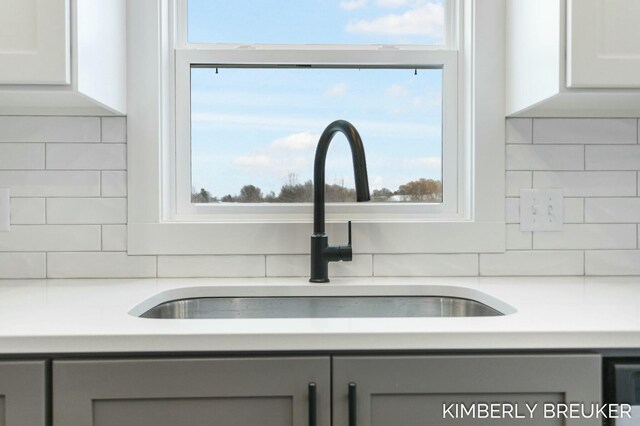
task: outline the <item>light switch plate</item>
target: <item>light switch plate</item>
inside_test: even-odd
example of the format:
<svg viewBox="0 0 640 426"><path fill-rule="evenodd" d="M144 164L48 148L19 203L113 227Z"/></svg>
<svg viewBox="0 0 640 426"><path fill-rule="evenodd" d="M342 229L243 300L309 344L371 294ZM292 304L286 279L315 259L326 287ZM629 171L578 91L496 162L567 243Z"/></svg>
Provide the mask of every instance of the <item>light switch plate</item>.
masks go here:
<svg viewBox="0 0 640 426"><path fill-rule="evenodd" d="M6 231L10 230L10 188L0 188L0 232Z"/></svg>
<svg viewBox="0 0 640 426"><path fill-rule="evenodd" d="M520 192L520 231L562 231L563 225L563 193L562 189L522 189Z"/></svg>

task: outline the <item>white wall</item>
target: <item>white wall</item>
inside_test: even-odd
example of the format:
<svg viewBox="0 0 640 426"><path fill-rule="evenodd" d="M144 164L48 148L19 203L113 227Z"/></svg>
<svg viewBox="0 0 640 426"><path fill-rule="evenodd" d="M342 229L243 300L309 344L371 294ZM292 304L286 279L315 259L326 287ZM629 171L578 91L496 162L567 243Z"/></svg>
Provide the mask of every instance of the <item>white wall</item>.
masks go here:
<svg viewBox="0 0 640 426"><path fill-rule="evenodd" d="M507 163L506 182L507 252L503 254L479 254L475 253L410 255L356 254L352 263L331 264L332 276L550 275L617 275L640 274L640 252L638 248L640 145L637 119L519 119L507 119ZM0 278L143 277L304 276L308 274L308 256L126 256L126 118L103 117L0 117L0 187L11 187L11 232L0 232ZM565 225L562 233L519 232L519 189L532 187L561 187L565 194Z"/></svg>

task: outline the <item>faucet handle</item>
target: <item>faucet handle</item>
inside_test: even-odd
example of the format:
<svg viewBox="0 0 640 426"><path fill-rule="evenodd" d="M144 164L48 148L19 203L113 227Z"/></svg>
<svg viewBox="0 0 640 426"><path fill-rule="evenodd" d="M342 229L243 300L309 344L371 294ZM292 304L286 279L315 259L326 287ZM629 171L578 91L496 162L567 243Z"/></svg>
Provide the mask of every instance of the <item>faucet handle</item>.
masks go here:
<svg viewBox="0 0 640 426"><path fill-rule="evenodd" d="M348 245L339 245L339 256L340 260L345 261L352 261L352 236L351 221L348 221Z"/></svg>

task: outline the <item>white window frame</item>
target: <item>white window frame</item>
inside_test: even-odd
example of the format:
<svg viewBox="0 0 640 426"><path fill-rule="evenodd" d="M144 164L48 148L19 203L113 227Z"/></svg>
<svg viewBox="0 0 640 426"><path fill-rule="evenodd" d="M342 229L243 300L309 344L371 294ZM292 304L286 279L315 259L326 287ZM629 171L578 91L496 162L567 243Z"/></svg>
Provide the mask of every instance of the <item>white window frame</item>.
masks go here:
<svg viewBox="0 0 640 426"><path fill-rule="evenodd" d="M186 29L175 26L171 17L174 0L141 0L128 3L128 27L129 243L129 254L308 254L311 218L309 206L299 206L300 212L277 213L266 220L261 209L271 206L254 206L256 212L237 219L237 212L215 216L203 215L197 210L203 206L194 206L184 196L184 187L190 192L190 170L185 170L187 151L184 144L175 144L176 136L181 140L188 140L189 100L184 94L192 63L244 64L256 61L278 63L309 63L304 49L284 49L280 45L247 50L231 45L216 52L215 63L210 50L185 48ZM356 206L343 206L341 211L332 213L328 231L333 236L342 231L340 222L348 219L356 221L353 227L356 252L365 253L418 253L503 252L505 247L504 197L504 0L461 0L465 18L458 27L463 36L459 41L461 56L443 49L405 47L396 49L349 47L312 53L324 55L327 61L338 65L353 64L356 56L358 64L375 63L372 49L386 64L426 65L439 64L456 73L443 72L446 89L457 91L457 106L445 105L444 112L457 108L457 113L446 115L445 131L457 133L457 144L443 144L454 148L457 166L442 169L452 171L454 176L442 176L448 182L454 180L457 193L453 205L440 205L441 211L425 215L425 205L389 206L395 213L389 214L374 208L375 217ZM415 64L416 55L423 55L427 60ZM174 49L176 40L180 40L182 48ZM448 33L447 40L455 39Z"/></svg>
<svg viewBox="0 0 640 426"><path fill-rule="evenodd" d="M176 91L176 129L175 148L169 152L175 152L176 181L175 200L165 219L169 221L244 222L309 221L312 213L311 204L253 203L195 204L191 202L191 100L191 66L231 67L236 66L293 66L301 64L324 67L413 69L442 68L442 103L442 163L443 203L344 203L326 204L327 221L364 220L430 220L465 217L466 213L459 207L458 194L464 195L469 190L465 186L465 171L457 166L458 155L464 155L465 144L458 136L458 40L459 24L456 13L458 0L447 0L447 17L451 18L446 25L445 44L440 46L386 45L293 45L199 44L189 43L187 39L187 0L177 0L175 73ZM365 153L368 144L364 139Z"/></svg>

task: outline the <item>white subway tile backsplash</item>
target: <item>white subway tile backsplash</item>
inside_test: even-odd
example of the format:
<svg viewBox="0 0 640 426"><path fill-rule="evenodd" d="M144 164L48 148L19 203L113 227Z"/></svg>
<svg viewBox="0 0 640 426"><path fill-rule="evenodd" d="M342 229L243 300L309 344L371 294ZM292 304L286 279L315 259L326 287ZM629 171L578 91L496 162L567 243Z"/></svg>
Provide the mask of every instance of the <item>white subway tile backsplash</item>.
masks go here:
<svg viewBox="0 0 640 426"><path fill-rule="evenodd" d="M223 256L158 256L158 277L265 277L265 256L261 255L257 255L239 256L233 255Z"/></svg>
<svg viewBox="0 0 640 426"><path fill-rule="evenodd" d="M0 279L37 279L46 277L46 253L0 253Z"/></svg>
<svg viewBox="0 0 640 426"><path fill-rule="evenodd" d="M533 119L527 118L515 118L506 120L506 144L528 144L532 143L533 135Z"/></svg>
<svg viewBox="0 0 640 426"><path fill-rule="evenodd" d="M97 252L93 253L81 252L73 252L69 253L49 253L47 261L47 278L150 278L156 276L156 258L152 256L129 256L125 253L117 253Z"/></svg>
<svg viewBox="0 0 640 426"><path fill-rule="evenodd" d="M12 227L10 232L0 233L0 252L25 252L78 251L96 251L100 250L100 225L17 225Z"/></svg>
<svg viewBox="0 0 640 426"><path fill-rule="evenodd" d="M0 146L0 169L9 170L32 170L45 168L45 153L44 144L29 144L7 143L2 143Z"/></svg>
<svg viewBox="0 0 640 426"><path fill-rule="evenodd" d="M101 195L104 197L126 197L127 193L127 172L123 171L101 171Z"/></svg>
<svg viewBox="0 0 640 426"><path fill-rule="evenodd" d="M640 169L640 145L630 145L626 146L586 146L586 170L636 170Z"/></svg>
<svg viewBox="0 0 640 426"><path fill-rule="evenodd" d="M574 172L568 171L558 171L552 172L538 171L533 173L533 188L562 188L565 196L572 197L626 196L634 196L636 193L636 177L635 172L627 172L623 171L617 172L593 171Z"/></svg>
<svg viewBox="0 0 640 426"><path fill-rule="evenodd" d="M113 143L126 143L126 117L102 117L102 142Z"/></svg>
<svg viewBox="0 0 640 426"><path fill-rule="evenodd" d="M375 276L474 276L478 274L478 254L425 254L383 255L375 254L373 261L373 270Z"/></svg>
<svg viewBox="0 0 640 426"><path fill-rule="evenodd" d="M46 223L45 210L45 198L11 198L11 223L15 225L29 225L42 224Z"/></svg>
<svg viewBox="0 0 640 426"><path fill-rule="evenodd" d="M605 119L599 118L541 118L533 120L533 142L551 144L633 144L637 143L637 124L636 119L618 118L609 118Z"/></svg>
<svg viewBox="0 0 640 426"><path fill-rule="evenodd" d="M506 170L584 170L584 148L581 146L563 145L508 145L506 148Z"/></svg>
<svg viewBox="0 0 640 426"><path fill-rule="evenodd" d="M584 223L584 208L585 198L564 198L564 223Z"/></svg>
<svg viewBox="0 0 640 426"><path fill-rule="evenodd" d="M10 208L11 201L10 192L10 188L4 188L0 187L0 232L5 232L10 231L11 223L10 219L11 217L11 206Z"/></svg>
<svg viewBox="0 0 640 426"><path fill-rule="evenodd" d="M310 255L267 255L266 260L266 272L267 276L282 277L308 277L310 273ZM373 261L372 255L354 254L352 262L329 262L329 277L363 277L372 275Z"/></svg>
<svg viewBox="0 0 640 426"><path fill-rule="evenodd" d="M583 261L583 255L582 251L512 251L501 254L480 254L480 275L487 276L541 276L564 275L582 275L584 270Z"/></svg>
<svg viewBox="0 0 640 426"><path fill-rule="evenodd" d="M520 198L511 197L505 199L505 220L507 224L515 224L520 222Z"/></svg>
<svg viewBox="0 0 640 426"><path fill-rule="evenodd" d="M533 248L539 250L570 249L629 249L637 247L636 225L618 224L565 224L562 232L535 232L533 238Z"/></svg>
<svg viewBox="0 0 640 426"><path fill-rule="evenodd" d="M88 197L100 195L100 173L96 171L0 171L0 186L11 188L12 197Z"/></svg>
<svg viewBox="0 0 640 426"><path fill-rule="evenodd" d="M532 250L532 232L526 231L520 231L520 225L518 224L506 225L506 250Z"/></svg>
<svg viewBox="0 0 640 426"><path fill-rule="evenodd" d="M586 275L640 275L640 250L599 250L595 251L585 251L585 271Z"/></svg>
<svg viewBox="0 0 640 426"><path fill-rule="evenodd" d="M47 144L46 149L46 165L47 169L56 170L126 170L126 144L69 144L57 143L55 144Z"/></svg>
<svg viewBox="0 0 640 426"><path fill-rule="evenodd" d="M632 198L590 198L585 200L585 223L640 223L640 198L634 197Z"/></svg>
<svg viewBox="0 0 640 426"><path fill-rule="evenodd" d="M0 142L100 142L100 117L59 117L37 116L0 116Z"/></svg>
<svg viewBox="0 0 640 426"><path fill-rule="evenodd" d="M532 172L528 171L506 171L506 195L509 197L520 197L520 189L527 189L532 187Z"/></svg>
<svg viewBox="0 0 640 426"><path fill-rule="evenodd" d="M47 223L52 224L125 224L127 221L127 204L125 198L51 198L47 200Z"/></svg>
<svg viewBox="0 0 640 426"><path fill-rule="evenodd" d="M126 225L102 225L102 251L127 251L127 229Z"/></svg>
<svg viewBox="0 0 640 426"><path fill-rule="evenodd" d="M571 275L619 275L640 274L640 250L638 246L640 215L640 149L638 143L639 121L635 119L541 119L519 118L506 120L506 254L359 254L350 262L330 263L330 276L378 276ZM309 273L309 255L193 256L127 256L127 223L126 117L0 117L0 187L10 187L12 231L0 233L0 278L50 278L189 277L257 277L268 276L307 277ZM564 228L562 232L520 232L519 227L520 189L534 188L562 188L564 195Z"/></svg>

